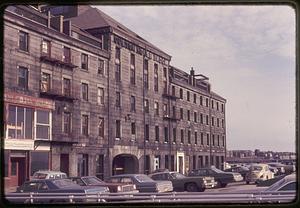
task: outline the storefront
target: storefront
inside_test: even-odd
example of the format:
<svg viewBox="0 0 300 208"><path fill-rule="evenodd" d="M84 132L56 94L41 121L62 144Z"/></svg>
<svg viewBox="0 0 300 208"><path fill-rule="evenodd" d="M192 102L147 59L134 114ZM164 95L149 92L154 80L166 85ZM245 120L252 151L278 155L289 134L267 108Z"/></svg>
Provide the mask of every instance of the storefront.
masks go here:
<svg viewBox="0 0 300 208"><path fill-rule="evenodd" d="M30 178L35 171L43 169L50 169L50 162L51 158L50 149L50 143L52 135L52 112L54 109L54 102L50 100L27 96L22 94L12 93L8 92L4 94L5 122L5 138L4 142L5 162L5 188L15 187L21 185L25 180Z"/></svg>

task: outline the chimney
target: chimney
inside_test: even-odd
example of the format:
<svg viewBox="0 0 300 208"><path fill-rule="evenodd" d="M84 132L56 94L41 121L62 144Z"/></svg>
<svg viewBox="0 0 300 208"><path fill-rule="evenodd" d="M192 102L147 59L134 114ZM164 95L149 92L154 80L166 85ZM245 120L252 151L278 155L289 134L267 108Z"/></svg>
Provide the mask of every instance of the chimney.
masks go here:
<svg viewBox="0 0 300 208"><path fill-rule="evenodd" d="M193 67L191 67L190 74L190 84L193 86L195 86L195 73L193 69Z"/></svg>

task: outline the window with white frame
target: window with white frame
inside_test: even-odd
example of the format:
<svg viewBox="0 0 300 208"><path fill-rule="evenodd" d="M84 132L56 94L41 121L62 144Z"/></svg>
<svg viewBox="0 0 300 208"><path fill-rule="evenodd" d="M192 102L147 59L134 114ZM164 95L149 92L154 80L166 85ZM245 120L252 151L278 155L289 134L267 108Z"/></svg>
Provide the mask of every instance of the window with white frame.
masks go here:
<svg viewBox="0 0 300 208"><path fill-rule="evenodd" d="M49 140L50 138L50 112L45 110L37 110L36 113L36 139L42 139Z"/></svg>

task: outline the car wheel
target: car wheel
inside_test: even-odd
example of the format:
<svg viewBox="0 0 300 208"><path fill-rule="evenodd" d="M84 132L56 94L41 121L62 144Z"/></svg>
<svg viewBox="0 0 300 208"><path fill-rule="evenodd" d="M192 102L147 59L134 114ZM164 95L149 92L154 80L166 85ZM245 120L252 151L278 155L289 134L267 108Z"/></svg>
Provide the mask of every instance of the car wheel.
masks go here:
<svg viewBox="0 0 300 208"><path fill-rule="evenodd" d="M251 183L249 181L245 181L247 182L245 183L249 185Z"/></svg>
<svg viewBox="0 0 300 208"><path fill-rule="evenodd" d="M194 183L188 183L185 188L186 191L191 192L195 192L199 191L197 185Z"/></svg>

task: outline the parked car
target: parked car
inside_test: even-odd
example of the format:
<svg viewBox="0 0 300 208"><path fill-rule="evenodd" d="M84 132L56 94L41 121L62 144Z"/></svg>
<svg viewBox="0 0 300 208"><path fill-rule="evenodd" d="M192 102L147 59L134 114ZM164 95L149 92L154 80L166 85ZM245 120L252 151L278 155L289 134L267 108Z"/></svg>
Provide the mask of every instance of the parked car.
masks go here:
<svg viewBox="0 0 300 208"><path fill-rule="evenodd" d="M273 172L269 170L269 166L266 164L252 164L250 167L250 171L246 174L246 178L245 179L247 184L251 183L249 182L253 182L257 183L258 180L267 180L275 177Z"/></svg>
<svg viewBox="0 0 300 208"><path fill-rule="evenodd" d="M273 167L269 166L269 170L273 172L275 177L275 175L278 175L278 169L275 167Z"/></svg>
<svg viewBox="0 0 300 208"><path fill-rule="evenodd" d="M156 181L167 180L171 181L173 186L174 191L183 191L194 192L198 191L203 192L207 187L212 188L216 185L213 177L188 177L180 173L172 171L171 172L167 171L163 172L161 172L150 174L149 177Z"/></svg>
<svg viewBox="0 0 300 208"><path fill-rule="evenodd" d="M244 166L234 166L236 167L232 167L228 169L223 170L226 172L231 172L240 173L242 176L244 180L246 175L246 174L249 170L250 169Z"/></svg>
<svg viewBox="0 0 300 208"><path fill-rule="evenodd" d="M34 203L48 203L65 202L69 202L69 199L64 199L54 198L56 197L55 193L67 193L90 194L97 194L101 193L101 194L110 192L108 187L83 187L76 184L69 179L39 179L37 180L33 180L24 182L20 187L18 187L16 192L14 193L52 193L51 198L47 199L34 199ZM28 202L29 199L18 199L16 194L15 196L17 197L13 200L9 200L10 202L17 203L24 203ZM74 198L74 200L79 202L86 201L84 202L92 201L96 201L94 200L89 200L87 196L87 200L78 199ZM14 196L13 192L12 194L8 194L7 196Z"/></svg>
<svg viewBox="0 0 300 208"><path fill-rule="evenodd" d="M123 175L118 175L112 176L106 181L113 183L118 183L135 184L137 189L141 192L168 192L173 191L173 187L171 182L169 181L155 181L148 176L143 174L121 174Z"/></svg>
<svg viewBox="0 0 300 208"><path fill-rule="evenodd" d="M190 171L188 174L188 176L207 176L214 177L214 178L217 183L217 187L226 187L228 183L233 182L242 181L243 179L243 177L238 173L229 172L225 172L213 166L210 167L202 168L195 170Z"/></svg>
<svg viewBox="0 0 300 208"><path fill-rule="evenodd" d="M33 175L31 179L33 180L36 179L56 179L67 178L67 174L63 172L58 171L44 170L40 170L36 172Z"/></svg>
<svg viewBox="0 0 300 208"><path fill-rule="evenodd" d="M258 184L255 186L260 187L268 187L280 180L286 176L284 175L277 175L279 176L274 176L274 178L266 180L262 180L258 179L256 183Z"/></svg>
<svg viewBox="0 0 300 208"><path fill-rule="evenodd" d="M296 192L297 185L296 178L296 174L291 174L286 176L272 185L268 188L263 191L268 192L285 191Z"/></svg>
<svg viewBox="0 0 300 208"><path fill-rule="evenodd" d="M81 186L93 186L108 187L111 193L136 193L139 191L135 188L137 187L133 184L115 183L111 183L105 182L95 176L85 176L81 177L72 177L68 178L70 179L77 184Z"/></svg>
<svg viewBox="0 0 300 208"><path fill-rule="evenodd" d="M276 174L274 175L280 175L285 173L285 165L280 163L274 163L276 162L272 163L268 163L269 167L273 167L277 169L278 170Z"/></svg>

